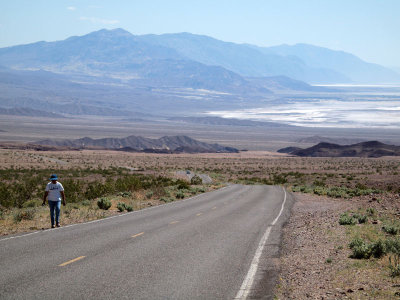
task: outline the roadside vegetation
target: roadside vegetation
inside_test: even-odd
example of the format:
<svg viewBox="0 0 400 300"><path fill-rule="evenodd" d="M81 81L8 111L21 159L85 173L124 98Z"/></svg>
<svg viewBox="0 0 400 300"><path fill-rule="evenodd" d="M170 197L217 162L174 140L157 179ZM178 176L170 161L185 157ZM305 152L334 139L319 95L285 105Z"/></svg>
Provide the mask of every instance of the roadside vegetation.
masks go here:
<svg viewBox="0 0 400 300"><path fill-rule="evenodd" d="M350 241L348 247L351 251L350 258L355 259L375 259L375 264L385 266L387 276L400 277L400 238L399 233L400 223L399 219L390 216L384 213L378 213L374 208L369 208L365 210L362 209L355 213L344 212L339 219L339 225L347 225L346 234ZM358 226L354 225L361 224Z"/></svg>
<svg viewBox="0 0 400 300"><path fill-rule="evenodd" d="M48 228L49 218L48 208L41 206L45 187L48 182L49 174L57 172L66 192L67 204L61 211L61 219L63 224L82 222L102 218L116 213L127 212L182 199L220 187L216 185L204 185L196 178L191 182L179 178L175 178L170 174L135 174L127 168L108 167L110 168L74 168L58 170L48 169L18 168L0 169L0 234L6 234L15 232Z"/></svg>

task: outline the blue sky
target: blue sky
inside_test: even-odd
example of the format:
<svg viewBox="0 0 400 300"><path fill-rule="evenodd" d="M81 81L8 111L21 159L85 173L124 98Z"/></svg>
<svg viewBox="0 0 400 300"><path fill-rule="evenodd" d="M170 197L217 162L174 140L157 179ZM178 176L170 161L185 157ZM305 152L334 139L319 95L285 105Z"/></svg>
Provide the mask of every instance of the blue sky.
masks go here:
<svg viewBox="0 0 400 300"><path fill-rule="evenodd" d="M104 28L123 28L134 34L185 32L208 35L222 40L241 43L250 43L262 46L271 46L281 44L307 43L352 53L367 61L400 68L400 0L196 0L68 0L0 0L0 47L29 43L43 40L48 41L61 40L73 35L81 35Z"/></svg>

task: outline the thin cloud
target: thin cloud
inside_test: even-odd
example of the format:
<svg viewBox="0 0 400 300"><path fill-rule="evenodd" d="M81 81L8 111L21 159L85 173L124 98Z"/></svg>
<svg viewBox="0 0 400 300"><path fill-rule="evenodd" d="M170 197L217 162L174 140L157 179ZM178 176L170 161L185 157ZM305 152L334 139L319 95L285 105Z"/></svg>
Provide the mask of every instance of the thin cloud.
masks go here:
<svg viewBox="0 0 400 300"><path fill-rule="evenodd" d="M67 10L74 11L76 10L76 7L72 6L68 6L67 9Z"/></svg>
<svg viewBox="0 0 400 300"><path fill-rule="evenodd" d="M99 18L93 17L80 17L80 20L84 21L88 21L94 24L104 24L109 25L116 24L120 22L119 20L112 20Z"/></svg>

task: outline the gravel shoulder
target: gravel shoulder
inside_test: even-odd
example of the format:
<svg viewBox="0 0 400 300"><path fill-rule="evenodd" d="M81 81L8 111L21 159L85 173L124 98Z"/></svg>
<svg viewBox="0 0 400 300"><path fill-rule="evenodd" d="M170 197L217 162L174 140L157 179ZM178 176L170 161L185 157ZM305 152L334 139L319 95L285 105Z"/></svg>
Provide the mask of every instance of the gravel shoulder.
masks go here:
<svg viewBox="0 0 400 300"><path fill-rule="evenodd" d="M388 276L388 256L378 259L354 259L350 258L351 251L348 246L352 233L367 226L379 228L379 220L373 221L369 220L368 224L358 224L351 227L339 225L339 217L344 212L359 211L368 207L373 207L377 212L379 216L398 216L400 210L399 195L391 194L383 196L379 199L369 196L360 197L351 199L336 199L307 194L295 193L296 202L293 207L291 216L283 230L282 247L280 262L280 278L275 290L275 299L400 299L400 279Z"/></svg>

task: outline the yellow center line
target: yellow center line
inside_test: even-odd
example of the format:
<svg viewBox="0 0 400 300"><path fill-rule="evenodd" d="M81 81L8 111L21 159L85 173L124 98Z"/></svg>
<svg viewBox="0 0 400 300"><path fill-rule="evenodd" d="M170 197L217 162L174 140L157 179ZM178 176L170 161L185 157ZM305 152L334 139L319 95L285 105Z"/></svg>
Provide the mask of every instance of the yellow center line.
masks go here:
<svg viewBox="0 0 400 300"><path fill-rule="evenodd" d="M198 213L198 214L195 215L198 216L202 215L202 213Z"/></svg>
<svg viewBox="0 0 400 300"><path fill-rule="evenodd" d="M58 266L62 267L72 263L82 259L86 257L85 256L81 256L79 257L78 257L69 261L63 263Z"/></svg>
<svg viewBox="0 0 400 300"><path fill-rule="evenodd" d="M175 224L179 222L180 221L173 221L168 224Z"/></svg>
<svg viewBox="0 0 400 300"><path fill-rule="evenodd" d="M131 237L134 238L140 236L144 234L144 232L143 232L136 234Z"/></svg>

